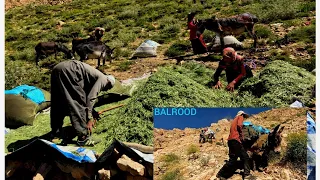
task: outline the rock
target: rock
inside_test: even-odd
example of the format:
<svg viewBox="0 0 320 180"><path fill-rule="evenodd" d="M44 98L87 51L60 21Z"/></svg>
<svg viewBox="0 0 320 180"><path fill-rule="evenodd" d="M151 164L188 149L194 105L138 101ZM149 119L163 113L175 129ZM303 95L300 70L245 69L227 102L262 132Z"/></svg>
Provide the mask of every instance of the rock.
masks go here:
<svg viewBox="0 0 320 180"><path fill-rule="evenodd" d="M228 124L229 124L229 121L226 119L221 119L223 120L219 120L218 123L219 125Z"/></svg>
<svg viewBox="0 0 320 180"><path fill-rule="evenodd" d="M284 180L290 180L291 172L290 174L289 170L285 169L281 171L280 177Z"/></svg>
<svg viewBox="0 0 320 180"><path fill-rule="evenodd" d="M57 22L57 25L62 26L65 24L66 24L66 23L60 20L60 21Z"/></svg>
<svg viewBox="0 0 320 180"><path fill-rule="evenodd" d="M103 168L104 169L100 169L98 172L100 180L110 180L111 178L111 174L110 170L106 170Z"/></svg>
<svg viewBox="0 0 320 180"><path fill-rule="evenodd" d="M144 176L145 174L145 167L142 165L132 160L128 157L126 155L122 155L117 161L117 166L123 171L129 172L131 175L136 176Z"/></svg>

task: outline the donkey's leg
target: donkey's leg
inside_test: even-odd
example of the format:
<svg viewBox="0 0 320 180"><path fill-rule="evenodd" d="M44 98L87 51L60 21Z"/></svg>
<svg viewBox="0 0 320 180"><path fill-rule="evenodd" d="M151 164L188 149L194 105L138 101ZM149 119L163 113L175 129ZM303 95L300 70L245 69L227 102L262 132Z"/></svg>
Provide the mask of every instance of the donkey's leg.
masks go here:
<svg viewBox="0 0 320 180"><path fill-rule="evenodd" d="M223 54L223 50L225 45L224 44L224 37L221 33L220 35L220 39L221 49L221 54Z"/></svg>
<svg viewBox="0 0 320 180"><path fill-rule="evenodd" d="M98 69L100 65L101 55L98 59L98 62L97 67Z"/></svg>
<svg viewBox="0 0 320 180"><path fill-rule="evenodd" d="M254 31L254 25L250 25L246 26L246 29L249 34L254 40L254 44L253 47L254 45L254 50L256 50L257 44L257 37Z"/></svg>
<svg viewBox="0 0 320 180"><path fill-rule="evenodd" d="M36 55L36 66L40 65L38 64L39 62L40 55L38 52Z"/></svg>

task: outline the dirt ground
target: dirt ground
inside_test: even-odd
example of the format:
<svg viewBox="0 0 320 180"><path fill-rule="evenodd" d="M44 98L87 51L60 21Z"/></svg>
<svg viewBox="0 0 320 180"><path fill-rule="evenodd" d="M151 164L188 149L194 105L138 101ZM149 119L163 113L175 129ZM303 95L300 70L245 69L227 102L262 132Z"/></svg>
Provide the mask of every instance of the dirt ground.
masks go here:
<svg viewBox="0 0 320 180"><path fill-rule="evenodd" d="M5 11L6 11L11 8L15 8L14 7L26 5L31 3L42 4L49 4L54 5L61 4L73 1L71 0L5 0Z"/></svg>
<svg viewBox="0 0 320 180"><path fill-rule="evenodd" d="M155 161L154 168L155 180L159 180L167 172L178 168L184 179L203 180L214 180L217 173L223 165L225 160L228 160L228 153L227 140L229 133L230 121L226 119L222 119L216 123L212 123L209 128L215 131L216 135L216 139L212 142L200 143L198 142L199 138L200 129L185 128L184 130L179 129L167 130L155 128L154 132L155 138L154 151ZM273 109L269 111L263 112L246 119L246 121L250 121L254 124L258 124L270 129L270 126L273 126L285 121L288 121L281 125L285 127L282 133L283 140L281 144L283 152L287 144L287 138L290 133L297 132L306 131L306 109L288 108L282 108L280 109ZM287 180L291 179L295 179L299 180L306 179L306 174L303 174L295 169L292 169L290 165L282 165L279 163L279 159L275 158L275 162L270 164L266 171L262 172L256 171L252 173L261 180L278 180L283 179ZM169 164L169 165L162 160L163 156L169 153L175 153L180 159L178 164ZM199 147L199 152L188 155L187 152L187 148L192 144ZM232 180L242 180L241 175L237 174L230 178Z"/></svg>

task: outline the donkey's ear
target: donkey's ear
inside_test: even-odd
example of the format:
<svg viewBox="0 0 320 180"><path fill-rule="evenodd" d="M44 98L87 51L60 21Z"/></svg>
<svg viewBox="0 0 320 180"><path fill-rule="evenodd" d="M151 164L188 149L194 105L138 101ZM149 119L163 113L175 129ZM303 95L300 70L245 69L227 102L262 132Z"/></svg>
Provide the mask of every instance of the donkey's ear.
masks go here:
<svg viewBox="0 0 320 180"><path fill-rule="evenodd" d="M284 127L283 125L277 133L280 134L281 134L284 129Z"/></svg>
<svg viewBox="0 0 320 180"><path fill-rule="evenodd" d="M274 136L277 132L280 126L280 124L278 125L273 129L272 133Z"/></svg>

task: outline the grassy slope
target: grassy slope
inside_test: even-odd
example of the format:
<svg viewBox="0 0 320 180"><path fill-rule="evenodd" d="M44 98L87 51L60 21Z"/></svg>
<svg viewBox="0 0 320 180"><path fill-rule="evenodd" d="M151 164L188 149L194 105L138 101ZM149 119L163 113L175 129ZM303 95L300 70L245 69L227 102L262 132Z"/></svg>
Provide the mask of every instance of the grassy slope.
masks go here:
<svg viewBox="0 0 320 180"><path fill-rule="evenodd" d="M60 41L67 44L71 47L70 43L74 36L84 37L95 27L99 26L104 27L107 31L102 40L112 47L117 47L117 55L119 59L126 58L138 46L139 42L145 39L153 39L168 46L173 42L179 40L187 42L188 33L185 31L186 25L186 14L193 10L200 11L198 18L210 17L212 14L216 14L220 17L234 15L238 13L249 11L258 15L263 22L278 21L276 17L278 12L280 19L291 21L292 19L310 15L309 10L314 10L313 1L298 1L288 11L276 11L276 8L271 7L266 7L258 1L248 0L249 4L243 4L240 6L231 5L231 3L222 0L214 1L207 1L210 6L204 7L198 4L190 6L191 2L187 1L183 3L168 1L134 1L116 0L112 1L92 0L88 1L76 0L71 3L62 5L48 6L43 5L41 6L28 5L25 7L17 7L6 12L5 32L6 44L5 60L6 66L6 90L23 83L49 89L50 87L50 70L46 69L39 69L34 66L34 46L41 41ZM129 114L134 114L128 108L123 107L106 113L95 131L104 141L93 149L101 153L114 136L122 140L140 142L147 144L152 144L152 127L151 123L140 120L151 117L150 112L143 114L142 118L139 114L135 114L135 118L129 118ZM34 126L28 126L12 131L6 138L6 146L15 141L27 139L47 133L50 129L48 115L40 115L36 120ZM44 66L57 63L53 58L49 58L43 61ZM136 99L141 99L140 96L124 102L129 103L130 107L134 107ZM60 30L55 26L60 19L66 23ZM277 7L286 2L282 0L277 0ZM138 133L137 139L134 134L139 131L141 126L144 131ZM262 9L270 9L266 12L256 14ZM114 105L113 103L102 107L103 108ZM142 114L144 109L140 109ZM304 41L299 39L296 41ZM201 79L196 79L197 82Z"/></svg>
<svg viewBox="0 0 320 180"><path fill-rule="evenodd" d="M186 30L186 15L191 11L199 11L198 18L208 18L215 14L219 17L224 17L246 12L250 12L255 14L259 17L260 21L265 23L276 22L285 22L290 21L291 24L296 24L291 20L297 18L298 20L303 16L311 16L310 10L315 10L314 1L289 1L281 0L273 1L269 0L263 3L255 0L239 1L235 1L234 5L227 1L219 0L218 1L208 0L206 7L199 4L190 6L191 1L185 1L181 3L172 1L156 1L150 2L145 0L141 1L134 1L118 0L108 1L102 0L92 1L75 0L71 3L60 5L48 6L44 5L38 6L31 4L24 7L16 7L6 12L5 30L6 48L6 89L11 88L21 83L26 83L47 89L49 89L49 79L48 74L51 71L40 70L33 67L35 55L34 54L34 48L37 43L43 41L60 41L67 44L71 49L71 41L73 37L84 37L97 26L104 27L107 31L102 40L112 47L116 47L116 54L120 60L131 55L140 42L146 39L152 39L168 46L174 42L179 40L188 43L188 33ZM52 57L43 61L42 65L46 67L57 62ZM264 30L258 29L258 36L265 38L271 36ZM57 24L60 20L66 23L61 29L57 28ZM283 12L281 8L289 3L291 7ZM32 74L32 78L26 78L28 74ZM62 60L61 55L58 61ZM305 37L309 37L307 33Z"/></svg>

